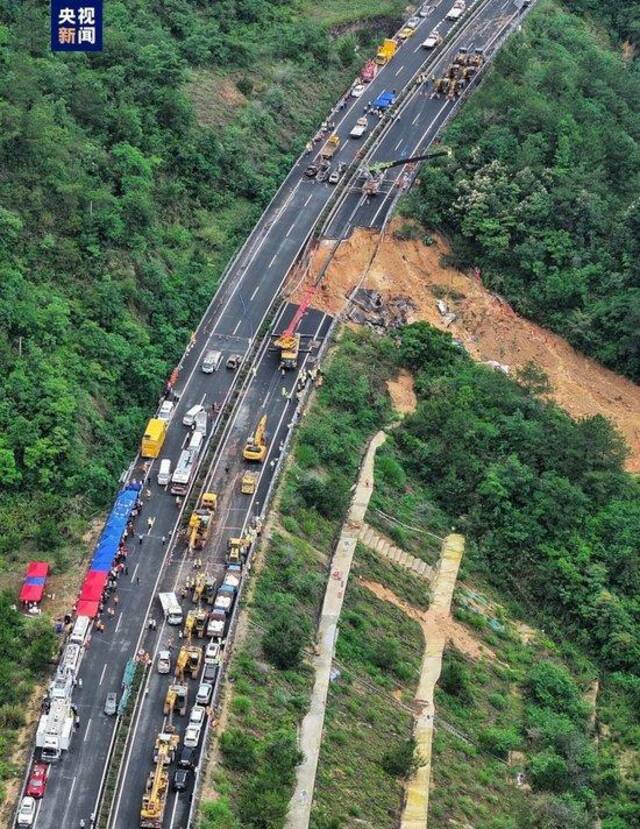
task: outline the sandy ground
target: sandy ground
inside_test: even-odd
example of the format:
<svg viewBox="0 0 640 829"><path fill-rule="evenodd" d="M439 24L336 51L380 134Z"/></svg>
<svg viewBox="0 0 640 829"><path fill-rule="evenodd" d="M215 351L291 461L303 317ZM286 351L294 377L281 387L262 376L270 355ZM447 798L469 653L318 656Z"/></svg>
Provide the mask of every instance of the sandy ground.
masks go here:
<svg viewBox="0 0 640 829"><path fill-rule="evenodd" d="M367 230L358 230L341 244L313 301L314 305L333 313L341 311L351 290L357 285L377 290L387 299L398 295L410 297L416 306L414 320L425 320L439 328L448 330L463 343L471 355L479 361L493 360L509 365L512 374L532 361L548 375L552 390L549 396L575 418L600 414L610 419L624 436L630 448L628 470L640 472L640 387L608 370L572 349L562 338L517 315L506 302L483 287L479 280L451 268L443 268L440 263L442 255L450 251L442 238L429 247L415 241L398 241L392 237L399 220L393 220L389 231L381 241L370 268L366 270L378 240L377 234ZM294 300L300 301L308 283L323 263L333 242L324 242L317 249L306 280L299 284L293 295ZM436 305L437 299L443 299L458 319L447 326Z"/></svg>
<svg viewBox="0 0 640 829"><path fill-rule="evenodd" d="M387 386L392 403L395 411L402 415L414 412L417 406L417 400L414 389L414 383L412 375L405 370L401 370L396 378L387 381Z"/></svg>

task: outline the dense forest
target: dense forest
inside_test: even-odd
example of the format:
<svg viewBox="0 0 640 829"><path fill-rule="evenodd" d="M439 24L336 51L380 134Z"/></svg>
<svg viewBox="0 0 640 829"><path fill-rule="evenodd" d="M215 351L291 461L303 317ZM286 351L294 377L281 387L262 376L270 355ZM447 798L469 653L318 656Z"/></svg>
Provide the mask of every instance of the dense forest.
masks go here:
<svg viewBox="0 0 640 829"><path fill-rule="evenodd" d="M429 227L443 229L452 239L456 263L480 268L484 282L507 298L520 312L557 331L579 349L634 380L640 379L640 207L640 61L634 58L640 29L640 3L598 2L587 0L566 3L567 8L585 13L585 19L561 10L558 4L545 0L498 56L488 78L450 126L443 140L454 149L450 161L422 170L421 180L405 208Z"/></svg>
<svg viewBox="0 0 640 829"><path fill-rule="evenodd" d="M105 4L105 51L88 55L51 55L48 44L48 11L41 3L0 1L0 525L0 557L9 562L30 547L65 565L69 540L92 508L102 508L113 496L119 475L131 460L145 420L215 288L226 261L253 224L307 136L352 77L358 49L372 36L369 30L332 37L328 23L301 3L236 0L206 4L169 0L151 5L137 0ZM326 14L344 13L341 4L328 4ZM357 3L348 12L356 18L363 10Z"/></svg>

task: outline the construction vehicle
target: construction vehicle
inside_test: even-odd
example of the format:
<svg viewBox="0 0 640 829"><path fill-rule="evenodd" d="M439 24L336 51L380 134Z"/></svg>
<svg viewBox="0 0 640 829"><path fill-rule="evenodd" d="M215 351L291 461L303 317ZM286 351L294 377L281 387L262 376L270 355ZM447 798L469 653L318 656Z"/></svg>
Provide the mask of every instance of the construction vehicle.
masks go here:
<svg viewBox="0 0 640 829"><path fill-rule="evenodd" d="M213 523L213 514L210 510L204 509L195 509L190 518L188 524L189 535L188 548L190 553L194 551L203 549L209 536Z"/></svg>
<svg viewBox="0 0 640 829"><path fill-rule="evenodd" d="M166 622L170 625L180 625L183 620L183 614L181 606L175 594L176 593L159 593L158 596Z"/></svg>
<svg viewBox="0 0 640 829"><path fill-rule="evenodd" d="M227 563L242 564L242 556L250 545L253 539L248 536L244 536L242 537L232 537L228 539L227 546Z"/></svg>
<svg viewBox="0 0 640 829"><path fill-rule="evenodd" d="M198 572L195 577L193 581L192 590L192 601L197 604L201 599L205 589L206 583L206 575L202 572Z"/></svg>
<svg viewBox="0 0 640 829"><path fill-rule="evenodd" d="M250 495L255 492L258 479L258 474L255 472L248 471L243 474L241 481L241 493Z"/></svg>
<svg viewBox="0 0 640 829"><path fill-rule="evenodd" d="M168 765L174 760L176 751L179 745L180 739L179 735L166 732L160 732L157 736L154 746L153 762L157 762L161 758L164 765Z"/></svg>
<svg viewBox="0 0 640 829"><path fill-rule="evenodd" d="M203 608L198 608L195 612L195 627L194 625L195 632L198 637L205 637L206 628L208 617L208 612Z"/></svg>
<svg viewBox="0 0 640 829"><path fill-rule="evenodd" d="M374 62L379 66L383 66L390 61L395 54L398 48L397 42L393 39L385 39L379 48Z"/></svg>
<svg viewBox="0 0 640 829"><path fill-rule="evenodd" d="M205 580L204 594L205 600L208 604L213 604L215 597L216 582L215 578L211 575L206 575Z"/></svg>
<svg viewBox="0 0 640 829"><path fill-rule="evenodd" d="M461 48L452 62L447 69L443 77L436 79L434 83L432 97L438 98L442 95L446 95L451 101L459 96L469 82L476 74L485 61L483 50L477 48L472 54L465 48Z"/></svg>
<svg viewBox="0 0 640 829"><path fill-rule="evenodd" d="M155 769L149 773L143 797L140 813L140 829L162 829L163 820L165 811L169 779L168 772L165 767L165 753L170 754L167 746L162 746L158 754Z"/></svg>
<svg viewBox="0 0 640 829"><path fill-rule="evenodd" d="M164 714L169 715L176 711L183 716L186 714L188 697L188 686L184 683L172 683L169 687L166 694L164 705Z"/></svg>
<svg viewBox="0 0 640 829"><path fill-rule="evenodd" d="M376 195L379 191L385 175L386 171L397 166L431 160L439 157L451 155L451 150L447 147L440 146L428 153L422 155L398 159L391 161L375 163L362 170L364 177L364 182L362 188L363 193L372 196Z"/></svg>
<svg viewBox="0 0 640 829"><path fill-rule="evenodd" d="M363 83L368 83L372 81L376 76L378 69L375 60L369 60L363 67L360 73L360 78Z"/></svg>
<svg viewBox="0 0 640 829"><path fill-rule="evenodd" d="M267 447L265 439L266 426L267 422L267 416L263 415L260 419L253 435L249 437L243 451L243 455L244 459L258 462L262 462L266 455Z"/></svg>
<svg viewBox="0 0 640 829"><path fill-rule="evenodd" d="M226 612L222 610L215 610L210 613L207 628L207 635L213 639L218 641L224 638L226 631L228 618Z"/></svg>
<svg viewBox="0 0 640 829"><path fill-rule="evenodd" d="M181 647L177 658L175 675L179 682L183 682L186 673L193 677L197 676L200 670L202 659L202 648L194 645L189 644Z"/></svg>
<svg viewBox="0 0 640 829"><path fill-rule="evenodd" d="M144 458L155 458L159 456L167 431L167 421L154 418L151 418L148 423L143 436L141 444L141 456Z"/></svg>
<svg viewBox="0 0 640 829"><path fill-rule="evenodd" d="M341 140L337 133L333 133L326 141L320 153L321 157L328 160L332 158L338 150Z"/></svg>
<svg viewBox="0 0 640 829"><path fill-rule="evenodd" d="M300 303L286 329L274 342L275 347L280 348L280 369L293 369L297 367L301 342L301 334L297 333L297 329L301 320L308 309L316 289L316 285L311 285L307 289Z"/></svg>

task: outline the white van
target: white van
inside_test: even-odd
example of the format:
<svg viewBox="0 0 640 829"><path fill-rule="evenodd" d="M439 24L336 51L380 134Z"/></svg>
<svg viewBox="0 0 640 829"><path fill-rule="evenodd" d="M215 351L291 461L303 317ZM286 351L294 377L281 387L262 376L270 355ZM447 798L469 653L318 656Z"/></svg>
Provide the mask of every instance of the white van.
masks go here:
<svg viewBox="0 0 640 829"><path fill-rule="evenodd" d="M171 460L167 458L161 459L159 470L157 476L157 481L160 486L166 486L170 482L171 476Z"/></svg>
<svg viewBox="0 0 640 829"><path fill-rule="evenodd" d="M76 644L83 645L91 620L88 616L78 616L75 623L70 636L70 642Z"/></svg>
<svg viewBox="0 0 640 829"><path fill-rule="evenodd" d="M187 411L183 418L183 425L190 427L194 424L196 416L199 412L204 411L204 406L197 404Z"/></svg>
<svg viewBox="0 0 640 829"><path fill-rule="evenodd" d="M198 454L201 448L203 440L203 433L195 431L192 435L188 448Z"/></svg>
<svg viewBox="0 0 640 829"><path fill-rule="evenodd" d="M171 418L175 404L172 401L164 400L159 410L157 415L157 419L169 422Z"/></svg>
<svg viewBox="0 0 640 829"><path fill-rule="evenodd" d="M202 372L208 374L217 371L221 363L223 355L219 350L210 350L206 352L201 367Z"/></svg>

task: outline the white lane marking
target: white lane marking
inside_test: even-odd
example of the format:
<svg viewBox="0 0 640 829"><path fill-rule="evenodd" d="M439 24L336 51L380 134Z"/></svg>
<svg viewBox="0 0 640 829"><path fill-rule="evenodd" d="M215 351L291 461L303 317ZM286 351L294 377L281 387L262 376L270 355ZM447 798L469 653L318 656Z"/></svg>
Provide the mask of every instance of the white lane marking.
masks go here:
<svg viewBox="0 0 640 829"><path fill-rule="evenodd" d="M86 741L89 735L90 728L91 726L92 720L93 719L89 718L85 732L84 739L83 741Z"/></svg>
<svg viewBox="0 0 640 829"><path fill-rule="evenodd" d="M107 668L107 663L105 663L99 680L99 685L102 685L106 672Z"/></svg>
<svg viewBox="0 0 640 829"><path fill-rule="evenodd" d="M253 301L256 295L260 288L261 284L262 283L258 282L255 288L250 297L250 301Z"/></svg>
<svg viewBox="0 0 640 829"><path fill-rule="evenodd" d="M237 323L232 333L232 336L235 336L243 320L240 318ZM255 294L255 292L254 291L254 295L252 295L251 300Z"/></svg>
<svg viewBox="0 0 640 829"><path fill-rule="evenodd" d="M268 265L269 270L272 266L278 254L276 252L270 261Z"/></svg>
<svg viewBox="0 0 640 829"><path fill-rule="evenodd" d="M114 632L115 633L117 633L123 617L123 615L124 614L120 613Z"/></svg>
<svg viewBox="0 0 640 829"><path fill-rule="evenodd" d="M402 144L403 138L401 138L396 145L394 149L394 150L398 150L401 144Z"/></svg>
<svg viewBox="0 0 640 829"><path fill-rule="evenodd" d="M69 792L68 801L70 803L72 799L72 796L75 785L76 784L77 776L74 776L72 782Z"/></svg>
<svg viewBox="0 0 640 829"><path fill-rule="evenodd" d="M313 193L310 193L305 202L303 206L307 206L312 197Z"/></svg>
<svg viewBox="0 0 640 829"><path fill-rule="evenodd" d="M416 124L420 117L421 113L418 113L412 122L412 125L414 125Z"/></svg>
<svg viewBox="0 0 640 829"><path fill-rule="evenodd" d="M140 566L140 562L137 563L132 575L132 581L134 581L139 567Z"/></svg>
<svg viewBox="0 0 640 829"><path fill-rule="evenodd" d="M291 225L284 236L289 237L290 234L295 226L296 222L294 221ZM253 295L251 298L253 299Z"/></svg>
<svg viewBox="0 0 640 829"><path fill-rule="evenodd" d="M404 67L404 66L401 65L398 69L395 74L395 78L396 77L403 71Z"/></svg>

